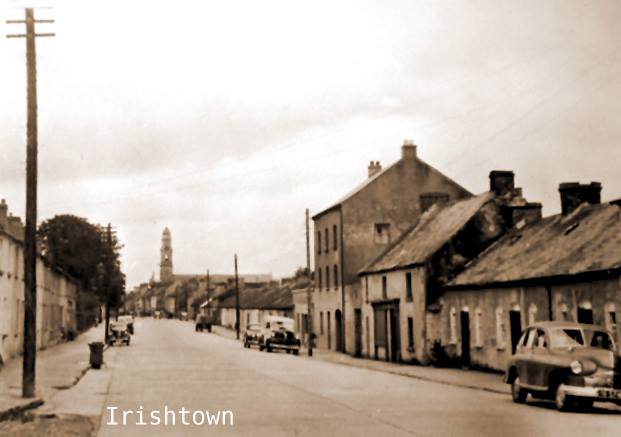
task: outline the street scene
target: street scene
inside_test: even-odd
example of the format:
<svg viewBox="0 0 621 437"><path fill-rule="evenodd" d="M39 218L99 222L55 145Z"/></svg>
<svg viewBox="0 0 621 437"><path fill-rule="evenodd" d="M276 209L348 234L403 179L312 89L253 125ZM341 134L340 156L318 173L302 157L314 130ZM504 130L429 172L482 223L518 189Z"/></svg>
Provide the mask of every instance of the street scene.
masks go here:
<svg viewBox="0 0 621 437"><path fill-rule="evenodd" d="M426 1L252 2L69 0L4 0L1 12L0 80L0 222L0 436L313 435L617 436L621 429L621 144L617 106L621 95L620 1Z"/></svg>

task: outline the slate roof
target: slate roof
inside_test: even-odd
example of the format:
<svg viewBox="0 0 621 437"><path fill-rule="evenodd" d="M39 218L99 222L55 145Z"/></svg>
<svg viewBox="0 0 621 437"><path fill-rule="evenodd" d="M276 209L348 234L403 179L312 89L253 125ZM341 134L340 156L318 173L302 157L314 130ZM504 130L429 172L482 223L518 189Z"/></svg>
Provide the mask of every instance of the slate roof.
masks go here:
<svg viewBox="0 0 621 437"><path fill-rule="evenodd" d="M373 261L360 271L360 275L389 271L418 265L423 263L466 225L471 218L487 203L493 200L493 193L487 192L471 198L451 203L445 206L435 205L423 214L417 222L400 236L398 240L390 246Z"/></svg>
<svg viewBox="0 0 621 437"><path fill-rule="evenodd" d="M289 309L293 308L293 300L290 286L280 286L276 284L260 287L244 287L240 289L240 309ZM216 306L220 308L235 308L236 304L234 289L227 292L216 298L218 302Z"/></svg>
<svg viewBox="0 0 621 437"><path fill-rule="evenodd" d="M461 288L467 286L526 281L540 278L561 277L585 273L621 270L621 208L613 203L591 205L584 203L566 217L560 214L548 217L517 230L512 230L492 245L468 265L465 270L448 284L448 288Z"/></svg>

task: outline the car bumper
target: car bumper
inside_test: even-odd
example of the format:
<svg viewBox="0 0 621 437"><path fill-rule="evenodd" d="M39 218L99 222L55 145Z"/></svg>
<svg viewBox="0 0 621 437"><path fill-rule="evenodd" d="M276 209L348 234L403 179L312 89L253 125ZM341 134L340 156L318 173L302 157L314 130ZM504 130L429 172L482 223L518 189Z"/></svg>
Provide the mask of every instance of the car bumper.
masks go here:
<svg viewBox="0 0 621 437"><path fill-rule="evenodd" d="M576 398L590 399L601 402L612 402L621 403L621 389L616 389L608 387L582 387L567 385L562 385L563 389L566 395Z"/></svg>
<svg viewBox="0 0 621 437"><path fill-rule="evenodd" d="M270 346L273 348L278 349L287 349L296 350L300 348L300 344L296 343L294 344L290 344L280 343L270 342Z"/></svg>

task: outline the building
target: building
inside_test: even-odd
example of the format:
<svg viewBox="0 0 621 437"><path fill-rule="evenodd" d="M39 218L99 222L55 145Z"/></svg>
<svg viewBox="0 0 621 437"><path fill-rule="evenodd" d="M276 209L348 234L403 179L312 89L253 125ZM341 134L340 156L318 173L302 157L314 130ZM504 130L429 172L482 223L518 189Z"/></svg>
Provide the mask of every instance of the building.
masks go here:
<svg viewBox="0 0 621 437"><path fill-rule="evenodd" d="M0 203L0 366L9 359L21 354L23 343L24 291L23 242L24 230L21 221L18 217L7 215L8 207L3 198ZM36 330L37 348L44 348L66 339L67 333L77 333L77 301L79 289L78 283L60 270L49 266L39 257L37 261L37 325Z"/></svg>
<svg viewBox="0 0 621 437"><path fill-rule="evenodd" d="M513 226L522 226L526 223L539 220L541 216L541 204L530 203L521 197L521 189L514 187L514 177L511 171L492 171L490 175L490 191L470 198L432 207L422 214L416 223L374 260L360 271L364 293L362 311L363 322L361 351L365 357L384 360L427 363L429 359L429 351L433 344L438 308L442 301L440 288L466 267L467 263L478 255Z"/></svg>
<svg viewBox="0 0 621 437"><path fill-rule="evenodd" d="M312 321L318 347L349 352L358 355L362 353L362 301L358 272L416 222L422 213L436 203L443 203L472 197L467 190L422 160L417 155L417 147L410 141L406 141L401 148L401 159L383 170L379 162L371 162L368 168L368 178L350 193L313 217L315 240L315 289L313 293Z"/></svg>
<svg viewBox="0 0 621 437"><path fill-rule="evenodd" d="M294 308L294 312L293 317L295 321L295 330L300 336L304 344L307 344L308 326L309 317L308 306L309 295L312 291L312 287L310 285L302 288L296 288L292 290L292 296Z"/></svg>
<svg viewBox="0 0 621 437"><path fill-rule="evenodd" d="M604 325L620 341L621 331L617 322L621 305L621 201L600 204L600 184L565 183L560 185L562 213L511 230L476 259L460 274L443 287L442 304L437 315L440 321L434 335L450 355L467 365L503 370L516 346L521 331L529 324L543 320L565 320Z"/></svg>

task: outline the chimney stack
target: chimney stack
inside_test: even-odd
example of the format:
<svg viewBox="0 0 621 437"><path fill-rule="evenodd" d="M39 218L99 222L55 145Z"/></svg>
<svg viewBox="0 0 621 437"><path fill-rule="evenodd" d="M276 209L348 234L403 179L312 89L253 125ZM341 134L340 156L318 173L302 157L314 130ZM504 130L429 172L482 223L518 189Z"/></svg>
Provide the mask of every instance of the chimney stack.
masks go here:
<svg viewBox="0 0 621 437"><path fill-rule="evenodd" d="M0 230L4 229L5 231L7 228L7 221L8 207L5 199L1 199L0 204Z"/></svg>
<svg viewBox="0 0 621 437"><path fill-rule="evenodd" d="M402 146L401 151L402 149L402 159L404 160L415 159L417 156L417 147L414 143L412 139L405 139Z"/></svg>
<svg viewBox="0 0 621 437"><path fill-rule="evenodd" d="M382 168L379 161L370 161L370 163L368 167L368 178L371 178L382 170Z"/></svg>
<svg viewBox="0 0 621 437"><path fill-rule="evenodd" d="M583 203L596 204L601 203L601 183L597 182L592 182L589 184L581 184L577 182L568 182L559 184L559 189L561 200L562 215L568 215Z"/></svg>
<svg viewBox="0 0 621 437"><path fill-rule="evenodd" d="M12 236L20 241L24 241L24 237L25 233L24 226L21 221L20 217L10 215L7 219L7 232Z"/></svg>
<svg viewBox="0 0 621 437"><path fill-rule="evenodd" d="M514 175L513 171L501 170L494 170L489 173L490 183L490 191L494 192L496 195L501 196L505 195L509 193L513 195L515 190L514 181Z"/></svg>

